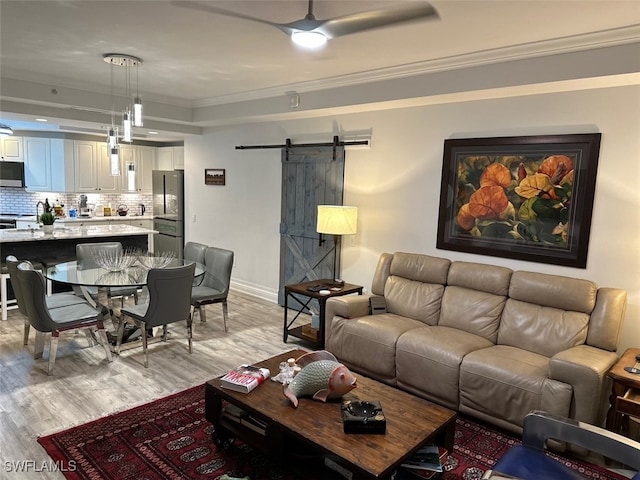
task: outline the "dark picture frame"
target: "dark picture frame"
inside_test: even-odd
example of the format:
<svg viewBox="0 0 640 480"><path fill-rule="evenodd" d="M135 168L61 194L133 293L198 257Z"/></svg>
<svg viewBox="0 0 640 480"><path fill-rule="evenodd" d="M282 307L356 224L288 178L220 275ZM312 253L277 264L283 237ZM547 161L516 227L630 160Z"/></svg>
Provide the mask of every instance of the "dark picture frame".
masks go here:
<svg viewBox="0 0 640 480"><path fill-rule="evenodd" d="M459 139L445 139L436 248L441 249L581 268L586 268L601 133L558 135Z"/></svg>
<svg viewBox="0 0 640 480"><path fill-rule="evenodd" d="M225 169L205 169L205 185L225 185L226 179L226 173Z"/></svg>

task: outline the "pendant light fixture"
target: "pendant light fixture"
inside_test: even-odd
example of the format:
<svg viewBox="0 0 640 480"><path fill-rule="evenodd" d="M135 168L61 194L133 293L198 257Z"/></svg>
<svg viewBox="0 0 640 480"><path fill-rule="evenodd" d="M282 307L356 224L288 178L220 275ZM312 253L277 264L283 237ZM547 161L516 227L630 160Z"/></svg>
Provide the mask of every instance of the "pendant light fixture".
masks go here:
<svg viewBox="0 0 640 480"><path fill-rule="evenodd" d="M138 69L140 62L137 62L135 66L136 68L136 95L134 99L133 118L133 125L137 127L143 127L143 109L142 100L139 95L138 86L139 84Z"/></svg>
<svg viewBox="0 0 640 480"><path fill-rule="evenodd" d="M142 102L138 90L138 68L142 63L141 59L132 55L113 53L103 54L103 60L113 66L118 66L125 67L125 86L127 102L122 118L122 141L127 142L132 142L132 126L143 126L142 113ZM132 98L130 84L131 78L131 68L136 67L136 97ZM114 82L112 76L112 92ZM114 133L117 137L117 128ZM132 107L132 101L133 99L133 110Z"/></svg>
<svg viewBox="0 0 640 480"><path fill-rule="evenodd" d="M120 168L118 142L118 131L114 124L114 79L113 62L110 66L111 92L111 125L108 131L107 140L107 151L109 156L111 176L120 176Z"/></svg>

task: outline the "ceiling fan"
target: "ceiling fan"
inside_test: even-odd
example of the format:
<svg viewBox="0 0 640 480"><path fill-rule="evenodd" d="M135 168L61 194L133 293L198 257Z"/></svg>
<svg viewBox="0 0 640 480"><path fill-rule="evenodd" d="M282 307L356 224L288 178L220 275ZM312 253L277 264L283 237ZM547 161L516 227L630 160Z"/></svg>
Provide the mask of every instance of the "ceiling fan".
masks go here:
<svg viewBox="0 0 640 480"><path fill-rule="evenodd" d="M203 3L195 1L182 1L176 0L171 3L179 6L243 19L261 23L277 28L291 37L294 42L304 47L313 48L324 45L328 39L400 23L431 17L438 17L437 11L427 1L411 1L399 3L391 7L357 13L325 20L317 20L313 12L313 0L308 0L308 13L304 18L288 23L278 23L255 17L219 8L207 3Z"/></svg>

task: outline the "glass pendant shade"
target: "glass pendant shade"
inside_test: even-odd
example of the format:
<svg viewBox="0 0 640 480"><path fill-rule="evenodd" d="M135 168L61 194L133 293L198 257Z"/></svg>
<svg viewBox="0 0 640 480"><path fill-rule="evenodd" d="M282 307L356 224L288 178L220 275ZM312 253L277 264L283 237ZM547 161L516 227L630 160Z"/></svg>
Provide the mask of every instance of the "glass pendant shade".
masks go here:
<svg viewBox="0 0 640 480"><path fill-rule="evenodd" d="M120 176L120 171L119 150L117 145L109 149L110 167L112 176Z"/></svg>
<svg viewBox="0 0 640 480"><path fill-rule="evenodd" d="M128 163L127 168L127 191L131 192L135 192L136 190L136 178L135 165L132 163Z"/></svg>
<svg viewBox="0 0 640 480"><path fill-rule="evenodd" d="M133 121L133 125L137 127L143 127L143 106L142 101L140 97L136 96L134 99Z"/></svg>
<svg viewBox="0 0 640 480"><path fill-rule="evenodd" d="M128 142L132 142L132 133L131 112L127 109L123 114L123 141Z"/></svg>
<svg viewBox="0 0 640 480"><path fill-rule="evenodd" d="M109 128L107 138L107 144L109 149L116 147L117 146L118 128L113 126Z"/></svg>

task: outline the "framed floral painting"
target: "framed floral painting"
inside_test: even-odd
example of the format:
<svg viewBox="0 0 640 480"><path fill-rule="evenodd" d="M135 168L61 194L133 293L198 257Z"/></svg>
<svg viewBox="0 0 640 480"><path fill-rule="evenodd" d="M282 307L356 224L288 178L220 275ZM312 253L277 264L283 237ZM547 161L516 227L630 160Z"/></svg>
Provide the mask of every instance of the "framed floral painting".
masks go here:
<svg viewBox="0 0 640 480"><path fill-rule="evenodd" d="M586 268L589 238L601 134L587 134L461 139L445 140L437 238L437 248L582 268Z"/></svg>

